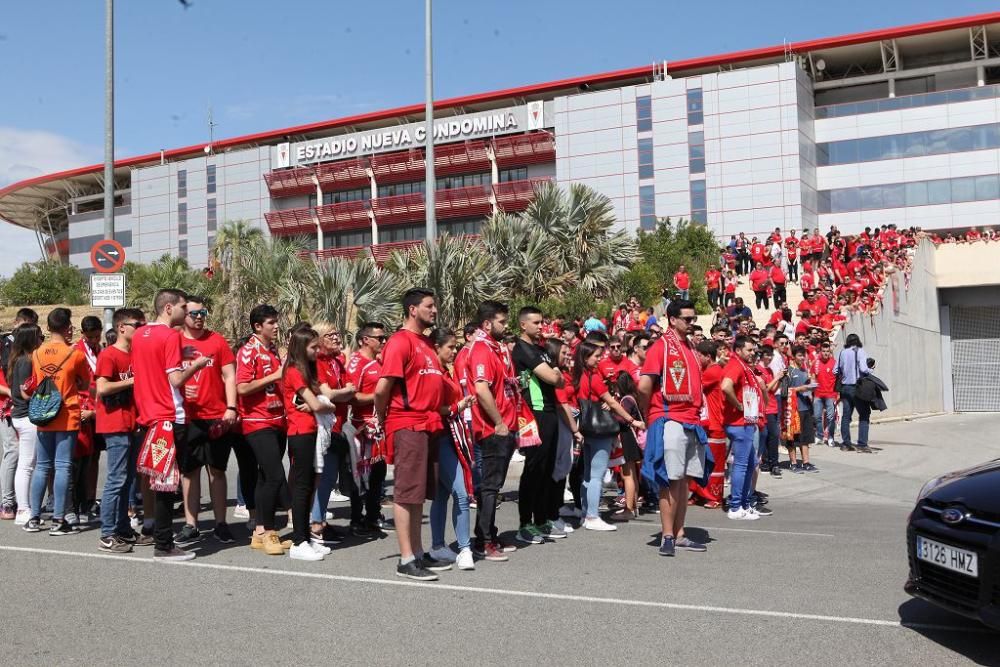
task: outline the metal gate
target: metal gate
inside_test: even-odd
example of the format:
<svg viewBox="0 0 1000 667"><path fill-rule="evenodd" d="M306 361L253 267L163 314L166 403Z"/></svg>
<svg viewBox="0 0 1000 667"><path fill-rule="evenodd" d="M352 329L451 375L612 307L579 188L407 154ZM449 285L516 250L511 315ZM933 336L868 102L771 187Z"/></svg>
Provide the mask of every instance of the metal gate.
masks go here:
<svg viewBox="0 0 1000 667"><path fill-rule="evenodd" d="M952 359L952 370L955 410L961 412L1000 411L1000 306L952 306L950 312Z"/></svg>

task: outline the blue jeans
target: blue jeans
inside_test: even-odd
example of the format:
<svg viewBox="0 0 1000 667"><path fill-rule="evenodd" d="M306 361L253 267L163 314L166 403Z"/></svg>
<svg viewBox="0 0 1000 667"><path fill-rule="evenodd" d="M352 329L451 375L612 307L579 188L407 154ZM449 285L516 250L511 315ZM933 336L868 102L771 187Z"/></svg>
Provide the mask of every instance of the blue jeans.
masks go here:
<svg viewBox="0 0 1000 667"><path fill-rule="evenodd" d="M54 494L53 520L62 520L68 503L67 493L72 467L72 456L78 433L74 431L65 432L55 431L38 431L37 455L36 466L31 480L30 495L31 517L40 517L42 503L50 474L54 471L53 496Z"/></svg>
<svg viewBox="0 0 1000 667"><path fill-rule="evenodd" d="M751 490L755 465L755 434L758 429L753 424L744 426L726 426L725 431L730 440L733 459L733 464L731 474L731 493L729 503L729 510L736 510L749 508Z"/></svg>
<svg viewBox="0 0 1000 667"><path fill-rule="evenodd" d="M326 513L331 494L338 479L341 462L340 452L336 440L337 434L335 434L334 439L324 456L323 470L319 475L319 479L316 486L316 491L311 512L311 522L316 523L324 523L326 519Z"/></svg>
<svg viewBox="0 0 1000 667"><path fill-rule="evenodd" d="M864 401L855 400L856 385L843 385L841 392L842 411L841 426L842 445L851 446L851 438L850 427L854 410L858 411L859 422L857 443L858 447L867 447L870 422L871 405Z"/></svg>
<svg viewBox="0 0 1000 667"><path fill-rule="evenodd" d="M136 471L137 442L133 433L117 433L115 434L105 434L107 472L100 509L101 513L101 537L105 538L116 534L120 536L131 534L131 529L128 514L129 501L128 496Z"/></svg>
<svg viewBox="0 0 1000 667"><path fill-rule="evenodd" d="M448 498L453 498L452 522L459 550L470 548L470 521L469 498L465 484L464 474L450 434L439 438L439 473L435 496L430 507L430 522L432 534L432 548L446 546L445 537Z"/></svg>
<svg viewBox="0 0 1000 667"><path fill-rule="evenodd" d="M813 402L813 412L816 437L821 438L825 437L832 441L835 433L835 399L831 398L815 398ZM826 429L822 426L825 418Z"/></svg>
<svg viewBox="0 0 1000 667"><path fill-rule="evenodd" d="M582 508L585 518L597 518L602 491L604 474L607 469L613 442L613 437L586 437L584 443L583 451L584 471L581 494Z"/></svg>

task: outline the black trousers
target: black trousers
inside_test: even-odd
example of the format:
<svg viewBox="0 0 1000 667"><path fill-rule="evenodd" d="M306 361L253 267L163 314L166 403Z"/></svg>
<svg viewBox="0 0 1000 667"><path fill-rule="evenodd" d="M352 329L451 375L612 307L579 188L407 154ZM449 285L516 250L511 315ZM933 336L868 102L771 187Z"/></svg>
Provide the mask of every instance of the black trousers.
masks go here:
<svg viewBox="0 0 1000 667"><path fill-rule="evenodd" d="M495 525L496 503L497 496L505 480L511 458L515 449L517 435L510 434L502 437L494 435L486 437L476 444L482 451L482 473L481 482L476 491L478 507L475 534L477 547L482 548L485 542L496 539L498 532Z"/></svg>
<svg viewBox="0 0 1000 667"><path fill-rule="evenodd" d="M388 465L382 460L373 463L369 477L368 490L361 495L355 487L349 495L350 499L351 524L375 524L381 513L381 498Z"/></svg>
<svg viewBox="0 0 1000 667"><path fill-rule="evenodd" d="M789 280L797 282L798 280L798 260L789 260L788 262Z"/></svg>
<svg viewBox="0 0 1000 667"><path fill-rule="evenodd" d="M532 411L539 429L541 444L523 450L525 459L519 485L519 517L521 525L529 524L542 525L551 518L552 497L555 493L555 484L552 478L557 453L559 432L558 417L555 412Z"/></svg>
<svg viewBox="0 0 1000 667"><path fill-rule="evenodd" d="M266 530L274 530L276 509L281 499L283 489L288 489L282 460L287 446L284 434L277 430L268 428L251 433L245 436L257 460L256 509L256 522Z"/></svg>
<svg viewBox="0 0 1000 667"><path fill-rule="evenodd" d="M289 472L289 484L291 488L291 507L293 522L293 544L299 544L309 540L309 520L316 480L315 467L316 433L288 436L288 451L291 464Z"/></svg>
<svg viewBox="0 0 1000 667"><path fill-rule="evenodd" d="M173 516L174 503L178 492L172 491L156 491L154 502L154 530L153 534L156 550L169 551L174 547ZM179 462L183 459L186 442L186 425L174 423L173 430L175 445L175 458ZM141 436L145 438L145 431Z"/></svg>
<svg viewBox="0 0 1000 667"><path fill-rule="evenodd" d="M767 309L769 308L769 298L766 290L754 290L756 307L758 309L762 308Z"/></svg>
<svg viewBox="0 0 1000 667"><path fill-rule="evenodd" d="M257 461L253 451L243 436L234 436L234 445L233 449L238 465L238 481L246 508L251 511L256 509L256 490L258 473L257 466Z"/></svg>
<svg viewBox="0 0 1000 667"><path fill-rule="evenodd" d="M713 311L719 305L720 301L720 289L711 289L707 291L708 300Z"/></svg>
<svg viewBox="0 0 1000 667"><path fill-rule="evenodd" d="M778 303L787 303L787 298L786 283L775 283L774 286L773 297L776 308Z"/></svg>

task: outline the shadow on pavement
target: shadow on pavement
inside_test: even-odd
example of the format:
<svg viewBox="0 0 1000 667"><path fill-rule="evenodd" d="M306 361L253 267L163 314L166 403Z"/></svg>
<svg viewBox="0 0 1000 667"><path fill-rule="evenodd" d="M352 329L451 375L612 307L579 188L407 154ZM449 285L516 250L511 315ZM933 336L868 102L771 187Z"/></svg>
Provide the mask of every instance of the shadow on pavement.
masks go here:
<svg viewBox="0 0 1000 667"><path fill-rule="evenodd" d="M922 600L912 598L898 607L900 621L905 627L942 646L980 665L1000 665L1000 632L992 631L978 622L938 608ZM958 631L946 629L955 627ZM969 628L971 632L961 631Z"/></svg>

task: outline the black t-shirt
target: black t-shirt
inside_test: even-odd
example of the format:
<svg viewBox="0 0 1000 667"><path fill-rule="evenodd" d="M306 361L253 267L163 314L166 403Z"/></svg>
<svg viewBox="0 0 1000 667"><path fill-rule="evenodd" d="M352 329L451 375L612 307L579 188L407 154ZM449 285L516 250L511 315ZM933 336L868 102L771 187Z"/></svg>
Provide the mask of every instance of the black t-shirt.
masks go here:
<svg viewBox="0 0 1000 667"><path fill-rule="evenodd" d="M12 403L11 418L20 418L28 416L28 401L22 397L20 388L31 376L33 372L32 362L30 356L22 356L15 364L8 378L8 385L10 389L12 397Z"/></svg>
<svg viewBox="0 0 1000 667"><path fill-rule="evenodd" d="M512 356L516 371L518 375L524 400L532 410L540 412L553 412L557 403L554 386L543 381L534 374L534 369L541 364L545 363L554 368L555 366L543 348L527 342L522 339L518 339L513 349Z"/></svg>

